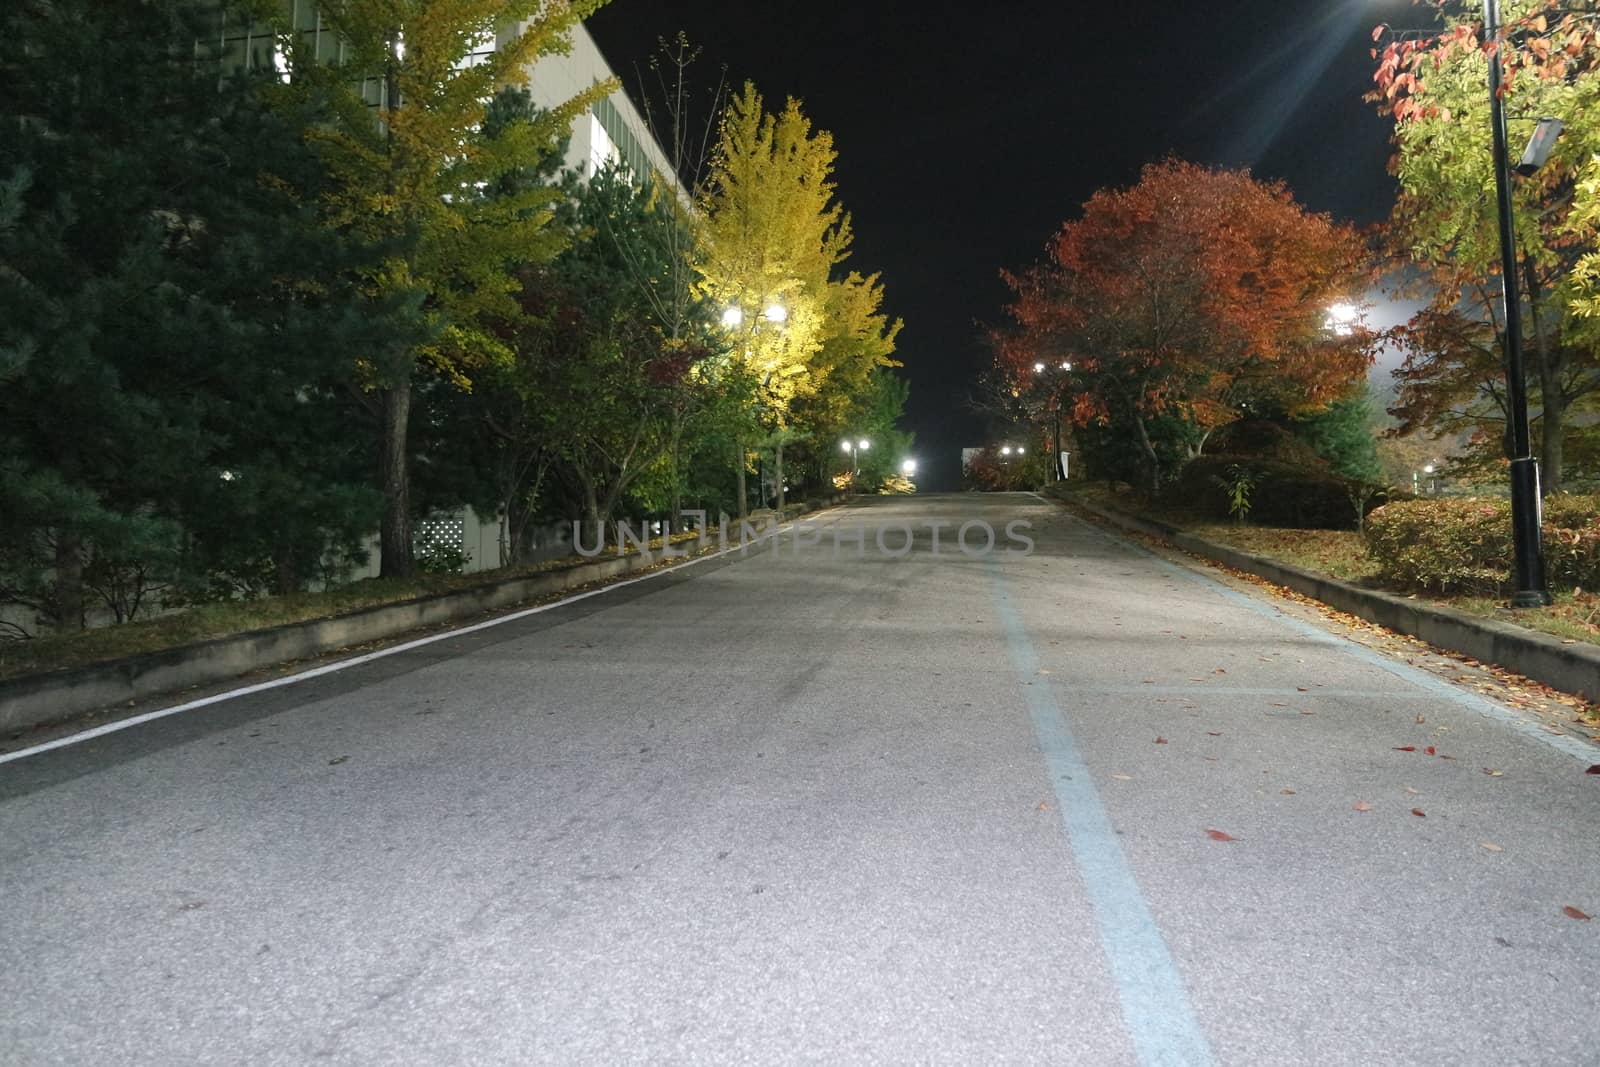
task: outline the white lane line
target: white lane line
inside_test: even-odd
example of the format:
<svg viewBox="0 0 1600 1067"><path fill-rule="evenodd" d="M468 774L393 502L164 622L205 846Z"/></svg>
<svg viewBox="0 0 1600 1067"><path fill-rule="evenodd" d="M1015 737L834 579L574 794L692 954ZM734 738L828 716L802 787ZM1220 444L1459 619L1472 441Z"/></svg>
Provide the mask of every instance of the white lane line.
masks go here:
<svg viewBox="0 0 1600 1067"><path fill-rule="evenodd" d="M9 753L0 755L0 765L87 741L173 715L312 679L435 643L512 622L636 584L704 562L746 550L748 546L740 544L633 578L613 583L552 602L340 661L120 720ZM771 537L773 541L794 526L792 522L776 527ZM759 546L760 540L749 544Z"/></svg>

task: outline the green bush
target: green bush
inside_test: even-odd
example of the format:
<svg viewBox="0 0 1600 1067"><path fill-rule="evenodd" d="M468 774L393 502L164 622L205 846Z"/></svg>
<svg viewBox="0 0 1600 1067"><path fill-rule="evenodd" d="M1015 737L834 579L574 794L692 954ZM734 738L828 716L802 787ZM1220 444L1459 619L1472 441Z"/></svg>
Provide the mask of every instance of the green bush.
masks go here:
<svg viewBox="0 0 1600 1067"><path fill-rule="evenodd" d="M1368 550L1378 566L1381 579L1398 587L1447 593L1496 594L1508 589L1513 562L1510 501L1493 499L1420 499L1392 502L1374 511L1367 519L1365 534ZM1548 585L1557 588L1579 587L1593 589L1600 587L1600 496L1563 494L1545 500L1543 532Z"/></svg>
<svg viewBox="0 0 1600 1067"><path fill-rule="evenodd" d="M1248 516L1257 525L1305 529L1353 529L1357 527L1355 507L1349 493L1351 482L1324 469L1309 469L1304 465L1257 457L1228 455L1205 455L1192 460L1163 494L1163 502L1221 520L1230 519L1231 497L1218 486L1235 482L1235 475L1229 472L1235 467L1252 477ZM1367 506L1374 507L1388 499L1380 493Z"/></svg>

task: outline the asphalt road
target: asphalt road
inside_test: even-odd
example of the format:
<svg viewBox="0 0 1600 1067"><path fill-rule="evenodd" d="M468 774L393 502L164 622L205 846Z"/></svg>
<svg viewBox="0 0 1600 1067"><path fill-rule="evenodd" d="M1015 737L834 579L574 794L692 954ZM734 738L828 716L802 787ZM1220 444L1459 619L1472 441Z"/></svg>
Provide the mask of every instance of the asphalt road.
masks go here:
<svg viewBox="0 0 1600 1067"><path fill-rule="evenodd" d="M1119 542L1029 495L889 499L822 515L819 544L722 557L510 623L0 765L0 1061L7 1063L533 1063L1600 1064L1600 926L1563 910L1600 914L1600 782L1581 743L1518 725L1510 713L1315 627L1273 603ZM1010 520L1031 522L1032 554L1004 553Z"/></svg>

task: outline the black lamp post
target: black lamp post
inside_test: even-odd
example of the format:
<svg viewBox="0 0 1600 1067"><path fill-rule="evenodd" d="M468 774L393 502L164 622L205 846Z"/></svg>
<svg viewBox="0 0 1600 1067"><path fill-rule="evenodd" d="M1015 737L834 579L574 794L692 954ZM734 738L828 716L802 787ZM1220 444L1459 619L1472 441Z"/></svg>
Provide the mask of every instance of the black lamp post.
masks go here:
<svg viewBox="0 0 1600 1067"><path fill-rule="evenodd" d="M1510 431L1508 442L1513 528L1515 590L1511 606L1518 608L1546 606L1552 602L1545 583L1538 462L1531 453L1521 341L1521 300L1517 277L1506 123L1501 93L1502 87L1501 32L1499 0L1484 0L1484 42L1495 46L1489 57L1489 81L1494 163L1498 205L1504 308L1505 354Z"/></svg>

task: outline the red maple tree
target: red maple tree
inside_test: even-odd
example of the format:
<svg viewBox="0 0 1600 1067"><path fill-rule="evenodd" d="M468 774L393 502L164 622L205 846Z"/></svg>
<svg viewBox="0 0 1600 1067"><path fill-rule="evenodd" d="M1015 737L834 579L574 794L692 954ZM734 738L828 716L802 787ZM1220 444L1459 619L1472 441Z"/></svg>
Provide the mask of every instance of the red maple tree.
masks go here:
<svg viewBox="0 0 1600 1067"><path fill-rule="evenodd" d="M1162 458L1151 433L1151 420L1163 417L1183 424L1187 456L1199 455L1212 432L1250 412L1302 415L1321 409L1360 382L1371 359L1367 333L1329 329L1330 306L1357 301L1366 281L1366 249L1354 230L1299 206L1283 183L1256 181L1247 171L1214 169L1171 159L1147 166L1133 187L1098 191L1047 245L1045 260L1021 272L1002 274L1015 296L1008 309L1013 324L994 335L998 361L1005 373L1026 381L1036 364L1071 365L1070 377L1059 380L1073 422L1124 428L1143 456L1152 488L1163 478Z"/></svg>

